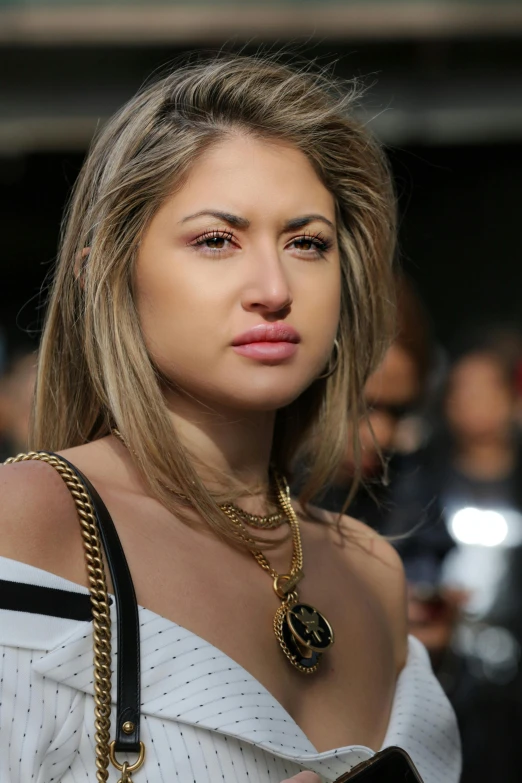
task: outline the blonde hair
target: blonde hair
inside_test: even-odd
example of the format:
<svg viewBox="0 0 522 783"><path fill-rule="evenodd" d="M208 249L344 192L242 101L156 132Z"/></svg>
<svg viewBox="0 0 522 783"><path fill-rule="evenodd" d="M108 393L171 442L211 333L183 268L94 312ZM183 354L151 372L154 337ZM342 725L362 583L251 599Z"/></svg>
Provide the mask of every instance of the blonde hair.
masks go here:
<svg viewBox="0 0 522 783"><path fill-rule="evenodd" d="M351 114L357 90L310 68L296 69L266 57L227 56L185 65L143 89L109 121L96 138L77 181L66 218L40 353L32 441L33 449L62 450L107 435L114 425L120 430L153 496L175 513L182 513L187 503L218 532L230 538L229 524L199 477L192 460L172 429L159 378L144 342L134 300L132 278L134 257L142 234L164 199L183 183L198 156L229 133L238 131L291 144L306 155L336 201L342 274L342 309L338 332L339 356L330 377L316 380L298 399L277 413L271 461L286 476L298 452L309 467L300 498L304 504L319 493L333 477L345 449L349 420L358 424L364 383L384 352L388 341L392 292L391 269L395 232L395 207L389 171L382 151ZM78 262L86 247L90 249L78 283Z"/></svg>

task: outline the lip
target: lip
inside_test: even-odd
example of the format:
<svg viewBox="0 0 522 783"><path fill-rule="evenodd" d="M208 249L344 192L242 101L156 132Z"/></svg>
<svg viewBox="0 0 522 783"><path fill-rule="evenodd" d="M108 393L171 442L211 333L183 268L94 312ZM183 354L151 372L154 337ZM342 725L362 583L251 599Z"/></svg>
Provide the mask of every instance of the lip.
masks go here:
<svg viewBox="0 0 522 783"><path fill-rule="evenodd" d="M235 347L258 343L282 343L297 344L302 340L299 334L294 328L287 324L279 322L269 324L260 324L245 332L233 339L232 346Z"/></svg>
<svg viewBox="0 0 522 783"><path fill-rule="evenodd" d="M301 340L299 333L292 327L285 323L277 322L272 324L260 324L234 338L232 345L234 351L245 357L272 364L285 360L294 355Z"/></svg>

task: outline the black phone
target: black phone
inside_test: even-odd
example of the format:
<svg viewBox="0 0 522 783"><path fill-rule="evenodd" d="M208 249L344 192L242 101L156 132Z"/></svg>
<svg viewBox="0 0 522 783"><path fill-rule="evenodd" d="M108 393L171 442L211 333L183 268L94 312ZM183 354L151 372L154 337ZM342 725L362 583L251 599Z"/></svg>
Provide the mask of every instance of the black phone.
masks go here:
<svg viewBox="0 0 522 783"><path fill-rule="evenodd" d="M345 774L336 779L335 783L424 783L408 754L401 748L392 746L378 753L369 760L361 763Z"/></svg>

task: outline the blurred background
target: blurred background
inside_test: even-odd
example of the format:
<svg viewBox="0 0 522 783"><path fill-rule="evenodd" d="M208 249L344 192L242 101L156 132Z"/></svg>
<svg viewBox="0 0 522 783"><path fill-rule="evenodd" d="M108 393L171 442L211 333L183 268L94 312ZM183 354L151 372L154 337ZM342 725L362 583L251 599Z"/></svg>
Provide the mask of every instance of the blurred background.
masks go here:
<svg viewBox="0 0 522 783"><path fill-rule="evenodd" d="M371 427L362 423L364 483L349 511L395 539L409 575L411 630L426 643L441 682L456 707L464 743L464 782L518 781L522 774L522 467L520 456L522 416L522 4L519 0L363 0L253 0L93 1L0 0L0 456L24 449L34 374L34 358L45 305L45 286L55 258L62 212L94 131L151 75L189 51L291 49L292 56L333 65L337 76L361 78L368 88L359 108L360 117L387 148L396 183L400 214L399 253L402 272L397 278L399 321L397 338L366 390ZM348 444L345 463L323 503L334 509L343 507L354 469Z"/></svg>

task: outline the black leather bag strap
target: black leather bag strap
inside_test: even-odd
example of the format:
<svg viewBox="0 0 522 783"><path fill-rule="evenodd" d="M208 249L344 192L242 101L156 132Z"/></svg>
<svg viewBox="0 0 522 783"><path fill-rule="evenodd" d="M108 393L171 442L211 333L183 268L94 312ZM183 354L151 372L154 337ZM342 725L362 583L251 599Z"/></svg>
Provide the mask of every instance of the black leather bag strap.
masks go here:
<svg viewBox="0 0 522 783"><path fill-rule="evenodd" d="M113 521L105 505L94 487L81 471L62 456L58 456L73 470L85 487L90 497L97 520L101 540L109 567L115 597L117 617L117 709L115 741L114 751L140 753L140 639L138 607L133 582L124 552ZM125 724L126 731L122 730ZM130 724L134 727L131 731Z"/></svg>

